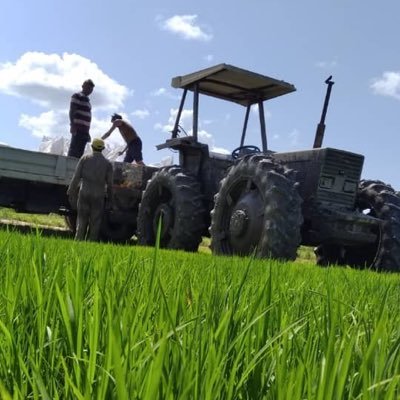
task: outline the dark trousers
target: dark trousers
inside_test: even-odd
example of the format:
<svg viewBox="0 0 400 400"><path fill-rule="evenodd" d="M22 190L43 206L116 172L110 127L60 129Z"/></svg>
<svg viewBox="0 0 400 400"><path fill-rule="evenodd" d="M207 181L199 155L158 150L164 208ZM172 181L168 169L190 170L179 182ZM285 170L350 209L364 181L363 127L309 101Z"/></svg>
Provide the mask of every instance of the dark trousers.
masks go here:
<svg viewBox="0 0 400 400"><path fill-rule="evenodd" d="M77 224L75 238L77 240L83 240L88 239L94 241L98 240L104 211L104 197L96 197L82 195L82 193L79 193L77 207Z"/></svg>
<svg viewBox="0 0 400 400"><path fill-rule="evenodd" d="M89 133L84 132L86 133L80 132L79 131L75 133L77 134L71 135L71 139L70 146L68 152L68 156L79 158L81 158L84 153L85 147L87 143L91 141L91 137L90 137Z"/></svg>
<svg viewBox="0 0 400 400"><path fill-rule="evenodd" d="M143 160L142 153L142 143L141 139L138 137L134 139L128 144L128 148L124 159L124 162L130 163L134 161L139 162Z"/></svg>

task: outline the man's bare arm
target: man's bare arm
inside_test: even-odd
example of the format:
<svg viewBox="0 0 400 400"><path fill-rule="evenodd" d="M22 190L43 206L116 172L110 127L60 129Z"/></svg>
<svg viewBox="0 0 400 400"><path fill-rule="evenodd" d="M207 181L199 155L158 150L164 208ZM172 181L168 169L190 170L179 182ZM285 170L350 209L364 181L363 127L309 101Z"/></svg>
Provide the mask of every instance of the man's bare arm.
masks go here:
<svg viewBox="0 0 400 400"><path fill-rule="evenodd" d="M118 121L114 121L110 129L101 137L103 140L109 137L114 130L119 126Z"/></svg>
<svg viewBox="0 0 400 400"><path fill-rule="evenodd" d="M124 154L127 150L128 149L128 145L126 145L124 149L121 151L117 153L120 155Z"/></svg>

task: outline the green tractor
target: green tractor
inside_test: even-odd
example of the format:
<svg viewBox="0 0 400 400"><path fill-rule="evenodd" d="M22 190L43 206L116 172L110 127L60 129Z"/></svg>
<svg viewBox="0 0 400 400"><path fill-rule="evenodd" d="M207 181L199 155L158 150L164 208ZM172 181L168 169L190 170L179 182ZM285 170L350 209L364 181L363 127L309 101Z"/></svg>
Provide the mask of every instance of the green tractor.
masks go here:
<svg viewBox="0 0 400 400"><path fill-rule="evenodd" d="M299 245L314 246L318 265L339 264L393 271L400 270L400 198L391 186L380 181L360 180L364 159L362 155L332 148L321 148L325 126L324 122L333 83L328 77L328 89L313 148L309 150L278 153L268 149L263 101L296 91L292 84L225 64L216 66L172 79L172 87L184 90L171 137L165 143L158 145L158 149L172 149L179 152L179 165L162 168L155 172L147 183L138 209L137 232L139 243L153 246L156 241L158 221L162 220L160 242L162 247L196 252L203 236L211 236L211 248L214 254L253 256L283 260L295 260ZM214 154L205 143L198 141L199 94L230 101L245 107L245 116L240 142L230 155ZM245 143L250 110L253 105L258 105L261 140L261 148ZM180 120L188 92L193 92L193 123L191 136L180 136Z"/></svg>

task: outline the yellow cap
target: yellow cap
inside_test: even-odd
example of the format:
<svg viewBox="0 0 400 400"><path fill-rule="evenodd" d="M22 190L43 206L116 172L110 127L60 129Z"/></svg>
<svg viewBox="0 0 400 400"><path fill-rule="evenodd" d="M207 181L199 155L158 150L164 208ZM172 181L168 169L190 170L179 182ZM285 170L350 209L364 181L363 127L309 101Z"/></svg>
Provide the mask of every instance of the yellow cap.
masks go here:
<svg viewBox="0 0 400 400"><path fill-rule="evenodd" d="M91 145L94 150L98 151L102 151L105 147L104 141L103 140L99 138L96 138L92 140L92 144Z"/></svg>

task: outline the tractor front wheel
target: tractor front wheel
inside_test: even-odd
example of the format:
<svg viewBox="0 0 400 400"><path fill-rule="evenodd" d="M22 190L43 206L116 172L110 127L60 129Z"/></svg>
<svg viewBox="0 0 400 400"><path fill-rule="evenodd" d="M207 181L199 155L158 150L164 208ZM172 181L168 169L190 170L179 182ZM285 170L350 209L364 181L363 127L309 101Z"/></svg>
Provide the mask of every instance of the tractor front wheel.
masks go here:
<svg viewBox="0 0 400 400"><path fill-rule="evenodd" d="M161 169L153 174L152 178L148 182L139 206L138 219L138 243L144 245L155 245L157 236L158 225L161 220L160 247L190 251L197 251L204 231L205 211L200 186L196 178L177 166L173 166Z"/></svg>

